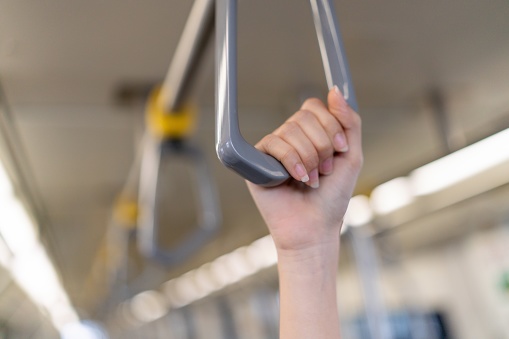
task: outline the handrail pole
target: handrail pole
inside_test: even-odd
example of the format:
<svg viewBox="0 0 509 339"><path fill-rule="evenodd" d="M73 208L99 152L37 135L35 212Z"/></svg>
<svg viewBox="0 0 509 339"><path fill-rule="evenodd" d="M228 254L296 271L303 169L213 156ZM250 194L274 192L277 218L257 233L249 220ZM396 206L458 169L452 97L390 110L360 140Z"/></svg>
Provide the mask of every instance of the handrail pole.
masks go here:
<svg viewBox="0 0 509 339"><path fill-rule="evenodd" d="M187 93L198 65L205 51L206 44L211 40L214 24L215 0L195 0L184 29L176 49L163 84L161 90L159 101L159 105L165 108L167 114L178 111L184 101L187 97Z"/></svg>
<svg viewBox="0 0 509 339"><path fill-rule="evenodd" d="M314 22L325 72L328 88L331 89L335 84L339 87L349 105L356 111L358 111L358 107L344 47L335 9L333 0L310 0Z"/></svg>

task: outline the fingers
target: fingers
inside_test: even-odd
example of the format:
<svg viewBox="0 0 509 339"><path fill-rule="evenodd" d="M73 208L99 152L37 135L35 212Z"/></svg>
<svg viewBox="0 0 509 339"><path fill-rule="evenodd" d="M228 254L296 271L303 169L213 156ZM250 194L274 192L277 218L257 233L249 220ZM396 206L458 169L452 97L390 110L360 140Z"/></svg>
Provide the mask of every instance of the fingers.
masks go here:
<svg viewBox="0 0 509 339"><path fill-rule="evenodd" d="M285 141L279 136L273 133L263 138L256 146L259 150L272 156L282 163L293 178L304 183L308 183L310 179L307 171L295 147L294 147Z"/></svg>
<svg viewBox="0 0 509 339"><path fill-rule="evenodd" d="M328 175L333 172L334 160L334 152L342 152L345 158L352 162L362 163L362 155L360 139L360 118L348 105L339 91L337 93L334 89L329 92L328 99L328 107L317 99L308 99L303 105L301 110L296 113L274 132L268 135L255 146L262 151L273 156L283 164L293 178L306 183L310 186L315 188L319 186L319 174Z"/></svg>
<svg viewBox="0 0 509 339"><path fill-rule="evenodd" d="M311 143L311 146L314 147L315 151L309 162L304 161L308 170L310 171L314 169L318 166L318 169L321 174L329 175L332 171L332 157L335 150L328 135L326 130L319 120L311 111L305 110L301 110L289 119L289 123L296 123L307 137ZM318 156L318 164L316 159L315 154Z"/></svg>
<svg viewBox="0 0 509 339"><path fill-rule="evenodd" d="M348 151L348 145L346 136L344 131L339 121L320 100L315 98L312 98L305 101L302 107L304 109L311 111L315 113L316 117L320 122L323 127L326 131L328 136L334 147L335 151L340 152L344 152Z"/></svg>

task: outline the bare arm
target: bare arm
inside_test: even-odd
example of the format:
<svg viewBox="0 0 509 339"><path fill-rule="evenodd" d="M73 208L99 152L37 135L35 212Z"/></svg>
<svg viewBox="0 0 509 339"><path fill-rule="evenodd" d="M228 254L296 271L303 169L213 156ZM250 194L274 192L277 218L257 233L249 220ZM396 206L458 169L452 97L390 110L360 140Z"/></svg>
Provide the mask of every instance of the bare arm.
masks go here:
<svg viewBox="0 0 509 339"><path fill-rule="evenodd" d="M339 323L336 301L336 279L339 251L339 237L343 219L363 161L361 141L361 123L358 114L349 107L336 87L329 92L327 105L316 99L307 100L300 110L275 131L261 140L256 147L280 160L294 179L276 188L264 188L248 183L249 188L258 207L267 224L275 242L278 254L278 267L280 282L280 339L316 338L339 338Z"/></svg>

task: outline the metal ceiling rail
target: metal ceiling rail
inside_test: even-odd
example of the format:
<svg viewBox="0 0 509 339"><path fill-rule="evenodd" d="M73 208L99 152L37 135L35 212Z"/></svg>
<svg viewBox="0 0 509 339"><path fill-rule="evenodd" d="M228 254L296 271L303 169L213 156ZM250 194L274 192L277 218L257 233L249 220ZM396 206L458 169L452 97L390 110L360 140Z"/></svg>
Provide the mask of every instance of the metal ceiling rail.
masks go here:
<svg viewBox="0 0 509 339"><path fill-rule="evenodd" d="M277 186L288 179L289 175L281 163L272 157L259 151L245 141L240 132L238 119L237 90L237 0L218 0L216 9L216 149L219 159L223 164L251 182L264 186ZM350 106L357 111L357 104L345 52L336 18L332 0L311 0L312 11L327 81L328 87L338 86L342 92Z"/></svg>
<svg viewBox="0 0 509 339"><path fill-rule="evenodd" d="M202 57L208 42L212 36L214 24L214 0L195 0L195 1L178 44L164 82L161 89L161 93L159 97L159 105L165 108L165 111L169 113L178 111L187 97L187 93L193 78L197 65Z"/></svg>

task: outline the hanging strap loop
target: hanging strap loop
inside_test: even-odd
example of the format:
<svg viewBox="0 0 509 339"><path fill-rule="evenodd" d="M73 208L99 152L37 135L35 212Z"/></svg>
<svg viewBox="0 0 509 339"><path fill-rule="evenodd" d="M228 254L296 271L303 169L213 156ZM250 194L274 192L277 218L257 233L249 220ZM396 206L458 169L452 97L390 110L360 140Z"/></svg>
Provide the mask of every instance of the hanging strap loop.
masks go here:
<svg viewBox="0 0 509 339"><path fill-rule="evenodd" d="M141 209L138 221L138 246L142 254L166 266L171 266L181 262L200 249L206 242L210 240L219 228L221 223L221 216L216 189L204 156L198 149L185 142L166 141L159 143L150 138L146 138L143 156L140 183L139 205ZM163 159L169 161L177 156L180 161L185 160L191 163L197 190L197 211L199 211L200 219L197 225L191 225L190 230L185 238L179 244L172 248L163 248L158 244L160 225L160 211L158 190L162 182L161 164Z"/></svg>

